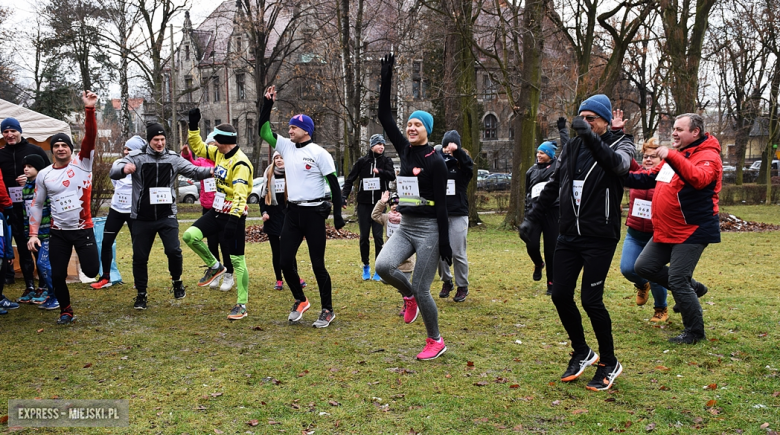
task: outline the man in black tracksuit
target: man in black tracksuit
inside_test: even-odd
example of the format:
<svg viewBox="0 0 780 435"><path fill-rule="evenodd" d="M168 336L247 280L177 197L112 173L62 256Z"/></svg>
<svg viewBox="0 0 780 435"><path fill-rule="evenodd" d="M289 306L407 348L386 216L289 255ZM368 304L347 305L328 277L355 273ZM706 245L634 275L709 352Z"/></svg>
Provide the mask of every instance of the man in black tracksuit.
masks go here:
<svg viewBox="0 0 780 435"><path fill-rule="evenodd" d="M360 245L361 259L363 264L362 279L367 280L372 279L370 271L369 260L370 243L369 238L371 231L373 233L375 248L375 258L378 256L383 246L383 226L371 219L371 213L385 190L389 190L388 183L395 180L395 172L392 160L384 155L385 139L381 134L376 134L370 137L370 147L368 154L357 160L345 181L342 193L345 209L347 200L351 192L355 181L359 181L357 196L357 211L360 233ZM374 272L373 279L379 281L379 275Z"/></svg>
<svg viewBox="0 0 780 435"><path fill-rule="evenodd" d="M26 184L27 178L24 172L23 160L27 155L35 154L41 157L47 166L51 164L49 157L41 147L30 143L22 135L22 128L19 122L14 118L3 119L2 126L2 133L7 145L0 150L0 169L3 175L3 180L10 194L12 188L18 189L18 195L11 195L13 202L13 215L11 226L19 257L19 262L25 281L26 289L35 289L34 280L34 261L31 253L27 247L28 236L24 230L24 216L25 204L21 197L21 188ZM13 267L11 265L9 283L12 283L13 275ZM4 275L1 279L7 279Z"/></svg>
<svg viewBox="0 0 780 435"><path fill-rule="evenodd" d="M563 147L552 179L545 187L533 208L520 227L520 234L524 241L529 240L534 227L538 226L549 208L560 198L560 210L559 235L555 252L552 297L561 321L571 341L573 352L569 365L560 379L564 382L572 381L581 375L587 366L595 364L599 358L586 343L580 313L574 301L574 292L579 273L583 270L581 295L582 305L589 317L599 344L601 361L594 377L586 387L591 390L608 390L623 369L615 357L610 316L603 302L604 284L621 231L621 201L625 177L636 150L631 136L608 130L612 115L610 99L603 95L595 95L582 103L572 125L578 135Z"/></svg>

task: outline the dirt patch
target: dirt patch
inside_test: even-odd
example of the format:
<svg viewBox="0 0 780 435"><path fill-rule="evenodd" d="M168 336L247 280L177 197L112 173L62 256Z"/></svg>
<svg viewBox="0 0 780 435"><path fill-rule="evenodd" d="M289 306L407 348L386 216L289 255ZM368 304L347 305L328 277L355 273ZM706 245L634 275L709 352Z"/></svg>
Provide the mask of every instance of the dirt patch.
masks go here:
<svg viewBox="0 0 780 435"><path fill-rule="evenodd" d="M720 229L723 232L759 232L780 230L780 225L776 225L758 222L746 221L735 216L724 212L719 213Z"/></svg>
<svg viewBox="0 0 780 435"><path fill-rule="evenodd" d="M255 243L264 242L268 241L268 235L264 233L262 225L252 225L246 227L246 242ZM326 225L326 239L359 239L359 235L343 229L337 231L334 227Z"/></svg>

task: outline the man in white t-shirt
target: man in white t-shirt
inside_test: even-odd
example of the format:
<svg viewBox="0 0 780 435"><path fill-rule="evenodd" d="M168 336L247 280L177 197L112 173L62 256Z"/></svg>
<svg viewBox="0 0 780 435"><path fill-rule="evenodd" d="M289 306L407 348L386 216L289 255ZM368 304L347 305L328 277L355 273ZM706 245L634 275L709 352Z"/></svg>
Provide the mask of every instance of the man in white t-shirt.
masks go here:
<svg viewBox="0 0 780 435"><path fill-rule="evenodd" d="M298 322L310 304L303 291L297 270L295 256L305 236L307 242L313 271L316 277L320 293L322 309L318 319L312 326L319 328L326 328L335 317L332 305L330 276L325 268L324 257L326 241L325 222L332 209L336 229L342 228L344 224L339 205L342 204L340 189L332 156L320 146L312 142L314 124L310 117L300 114L293 117L289 124L289 139L278 136L270 130L270 111L276 98L275 86L270 86L265 94L263 106L260 113L261 137L279 152L284 160L287 183L288 212L285 216L281 237L282 242L280 263L285 278L296 301L288 317L289 322ZM329 191L332 195L332 205L328 196Z"/></svg>
<svg viewBox="0 0 780 435"><path fill-rule="evenodd" d="M50 142L54 163L38 172L35 191L31 206L29 223L30 231L27 247L32 251L36 251L42 245L37 236L42 217L43 205L48 196L51 200L51 225L49 251L52 274L52 282L61 312L57 324L70 324L74 318L68 287L66 283L68 265L72 251L75 247L83 273L89 277L95 277L99 272L99 258L94 236L91 209L92 169L94 150L97 134L95 107L98 96L90 91L85 91L82 96L85 107L85 133L79 153L74 157L72 140L65 134L60 133L53 136Z"/></svg>

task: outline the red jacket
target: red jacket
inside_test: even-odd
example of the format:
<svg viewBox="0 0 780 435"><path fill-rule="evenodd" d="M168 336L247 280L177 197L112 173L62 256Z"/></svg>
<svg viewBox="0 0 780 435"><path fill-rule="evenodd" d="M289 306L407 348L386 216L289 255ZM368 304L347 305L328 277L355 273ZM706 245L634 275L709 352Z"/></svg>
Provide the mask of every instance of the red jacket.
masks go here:
<svg viewBox="0 0 780 435"><path fill-rule="evenodd" d="M629 174L626 185L633 188L646 189L655 187L652 204L652 222L655 229L653 239L655 243L687 243L704 244L720 242L720 234L718 212L719 193L721 189L722 171L721 148L717 139L706 133L704 138L679 151L671 150L663 163L651 171L641 171ZM656 176L665 165L669 165L675 172L670 182L656 181Z"/></svg>

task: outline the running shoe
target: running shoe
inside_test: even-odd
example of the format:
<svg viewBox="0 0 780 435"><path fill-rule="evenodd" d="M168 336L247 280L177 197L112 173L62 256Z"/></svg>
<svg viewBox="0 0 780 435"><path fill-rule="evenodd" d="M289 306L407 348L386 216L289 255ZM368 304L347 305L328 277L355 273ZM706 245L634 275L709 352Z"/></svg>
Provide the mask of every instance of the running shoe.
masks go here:
<svg viewBox="0 0 780 435"><path fill-rule="evenodd" d="M468 287L457 287L456 295L454 296L453 300L456 302L464 302L469 293Z"/></svg>
<svg viewBox="0 0 780 435"><path fill-rule="evenodd" d="M225 273L223 276L222 283L220 287L219 288L221 291L226 292L232 289L234 284L234 277L232 273Z"/></svg>
<svg viewBox="0 0 780 435"><path fill-rule="evenodd" d="M371 279L370 266L367 264L363 266L362 274L362 278L364 281L369 280Z"/></svg>
<svg viewBox="0 0 780 435"><path fill-rule="evenodd" d="M238 320L243 318L247 316L247 312L246 308L244 304L236 304L228 315L227 318L231 320Z"/></svg>
<svg viewBox="0 0 780 435"><path fill-rule="evenodd" d="M47 289L42 288L38 288L35 294L31 300L32 305L33 304L40 305L46 302L46 301L49 297L50 294Z"/></svg>
<svg viewBox="0 0 780 435"><path fill-rule="evenodd" d="M382 280L381 278L376 271L375 271L372 278L373 281L377 281L378 282Z"/></svg>
<svg viewBox="0 0 780 435"><path fill-rule="evenodd" d="M535 265L534 270L532 277L534 281L540 281L542 278L542 273L544 269L545 265L545 263L541 263L540 265Z"/></svg>
<svg viewBox="0 0 780 435"><path fill-rule="evenodd" d="M552 292L553 284L552 282L548 282L547 284L547 288L546 295L548 296L552 296Z"/></svg>
<svg viewBox="0 0 780 435"><path fill-rule="evenodd" d="M422 352L417 355L417 360L431 360L437 358L448 350L441 336L438 341L430 338L426 338L426 344Z"/></svg>
<svg viewBox="0 0 780 435"><path fill-rule="evenodd" d="M700 337L691 333L685 329L682 333L677 336L673 337L668 340L670 343L683 344L695 344L699 341L706 339L704 336Z"/></svg>
<svg viewBox="0 0 780 435"><path fill-rule="evenodd" d="M276 281L276 283L274 287L274 290L279 290L280 292L283 288L283 281L279 280L281 281Z"/></svg>
<svg viewBox="0 0 780 435"><path fill-rule="evenodd" d="M49 296L44 303L38 306L39 309L53 310L58 309L60 308L60 304L55 296Z"/></svg>
<svg viewBox="0 0 780 435"><path fill-rule="evenodd" d="M576 354L572 351L572 357L569 362L567 369L561 377L561 382L569 382L574 380L580 376L588 366L595 364L599 358L597 354L590 349L584 354Z"/></svg>
<svg viewBox="0 0 780 435"><path fill-rule="evenodd" d="M612 386L615 380L623 371L622 365L616 360L614 365L599 364L593 379L587 384L586 389L594 391L606 391Z"/></svg>
<svg viewBox="0 0 780 435"><path fill-rule="evenodd" d="M300 281L301 288L306 288L307 286L306 282L301 278L300 277L299 283Z"/></svg>
<svg viewBox="0 0 780 435"><path fill-rule="evenodd" d="M110 287L112 286L112 282L107 278L101 278L100 280L94 283L90 284L90 286L94 289L100 289Z"/></svg>
<svg viewBox="0 0 780 435"><path fill-rule="evenodd" d="M310 308L310 304L307 299L303 301L296 301L294 304L288 317L288 321L292 322L296 322L301 320L303 313Z"/></svg>
<svg viewBox="0 0 780 435"><path fill-rule="evenodd" d="M3 299L0 299L0 308L8 310L18 309L19 308L19 304L8 299L7 297L0 295Z"/></svg>
<svg viewBox="0 0 780 435"><path fill-rule="evenodd" d="M36 293L35 289L30 288L26 288L21 296L17 300L18 303L20 303L28 304L32 303L32 299L35 295Z"/></svg>
<svg viewBox="0 0 780 435"><path fill-rule="evenodd" d="M331 322L336 318L335 313L331 310L326 309L322 309L318 319L314 322L313 322L312 326L318 328L325 328L329 326Z"/></svg>
<svg viewBox="0 0 780 435"><path fill-rule="evenodd" d="M172 290L174 294L174 298L177 299L182 299L186 297L186 288L183 284L181 280L177 281L172 281Z"/></svg>
<svg viewBox="0 0 780 435"><path fill-rule="evenodd" d="M203 277L199 281L197 285L201 287L208 286L214 280L224 273L228 270L220 263L216 263L217 268L207 267Z"/></svg>
<svg viewBox="0 0 780 435"><path fill-rule="evenodd" d="M3 315L8 314L8 311L3 309L0 309L0 315Z"/></svg>
<svg viewBox="0 0 780 435"><path fill-rule="evenodd" d="M147 294L145 293L139 293L134 300L134 309L139 310L146 310L147 308Z"/></svg>
<svg viewBox="0 0 780 435"><path fill-rule="evenodd" d="M404 303L404 319L405 323L409 324L415 321L419 314L419 308L416 301L415 296L409 297L403 297Z"/></svg>
<svg viewBox="0 0 780 435"><path fill-rule="evenodd" d="M637 289L636 304L638 306L642 306L646 304L648 300L650 291L650 282L646 282L642 287L634 287Z"/></svg>
<svg viewBox="0 0 780 435"><path fill-rule="evenodd" d="M216 289L220 288L220 282L222 279L222 277L220 276L213 280L209 285L210 288L212 289Z"/></svg>
<svg viewBox="0 0 780 435"><path fill-rule="evenodd" d="M440 292L439 295L440 298L448 298L450 293L454 288L452 281L444 281Z"/></svg>
<svg viewBox="0 0 780 435"><path fill-rule="evenodd" d="M60 316L56 323L60 325L63 325L70 324L75 321L75 316L71 313L65 312L60 314Z"/></svg>

